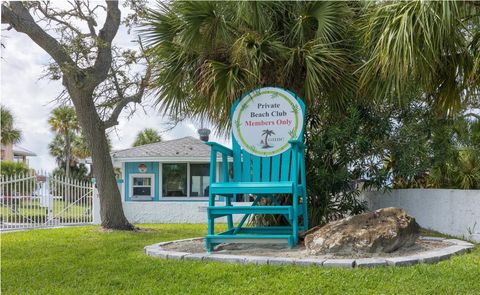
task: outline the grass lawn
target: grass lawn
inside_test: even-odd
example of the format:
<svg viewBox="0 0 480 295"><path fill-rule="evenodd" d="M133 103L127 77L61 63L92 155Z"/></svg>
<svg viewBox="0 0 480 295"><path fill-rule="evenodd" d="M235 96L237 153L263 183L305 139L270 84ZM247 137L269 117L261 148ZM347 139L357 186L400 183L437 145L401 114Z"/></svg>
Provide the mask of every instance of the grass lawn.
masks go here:
<svg viewBox="0 0 480 295"><path fill-rule="evenodd" d="M1 294L183 294L187 293L202 294L261 294L265 293L280 294L401 294L480 294L480 247L476 247L470 254L454 257L453 259L432 265L419 265L398 268L390 267L370 269L327 269L315 267L223 264L218 262L197 262L164 260L143 255L143 247L157 242L205 235L206 225L143 225L145 232L104 232L94 226L29 231L1 234Z"/></svg>
<svg viewBox="0 0 480 295"><path fill-rule="evenodd" d="M40 200L36 199L32 199L23 201L15 206L12 201L6 201L2 204L0 204L0 219L5 222L42 223L46 221L47 217L46 208L40 206ZM91 222L91 215L86 211L90 210L91 206L84 203L77 203L65 202L62 200L54 200L53 204L54 208L53 212L56 219L60 219L64 222L75 222L79 221L86 222Z"/></svg>

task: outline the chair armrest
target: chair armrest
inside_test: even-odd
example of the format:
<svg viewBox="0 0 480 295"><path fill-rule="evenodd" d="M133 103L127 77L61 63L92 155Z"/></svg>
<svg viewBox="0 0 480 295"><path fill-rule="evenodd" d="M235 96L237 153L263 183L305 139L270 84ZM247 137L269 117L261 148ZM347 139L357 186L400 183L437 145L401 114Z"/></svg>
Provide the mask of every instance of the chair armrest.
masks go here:
<svg viewBox="0 0 480 295"><path fill-rule="evenodd" d="M305 146L303 142L299 140L289 140L288 142L290 143L292 147L298 146L299 148L304 149L305 149Z"/></svg>
<svg viewBox="0 0 480 295"><path fill-rule="evenodd" d="M211 146L213 152L214 151L219 152L223 154L228 156L233 157L233 151L230 149L226 147L215 142L207 142L206 144Z"/></svg>

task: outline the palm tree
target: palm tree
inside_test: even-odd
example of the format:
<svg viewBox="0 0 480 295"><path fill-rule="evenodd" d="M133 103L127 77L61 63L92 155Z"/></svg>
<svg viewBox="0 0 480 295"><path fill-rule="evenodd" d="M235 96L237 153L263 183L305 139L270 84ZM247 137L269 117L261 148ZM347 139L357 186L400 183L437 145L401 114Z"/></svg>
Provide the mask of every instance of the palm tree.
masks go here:
<svg viewBox="0 0 480 295"><path fill-rule="evenodd" d="M462 108L462 102L473 100L478 101L480 68L480 5L474 2L462 1L372 1L366 6L360 22L362 43L365 50L366 62L361 66L359 83L361 89L380 99L395 97L401 98L406 90L418 87L421 93L431 100L439 111L455 114Z"/></svg>
<svg viewBox="0 0 480 295"><path fill-rule="evenodd" d="M86 139L82 131L79 135L75 136L75 137L72 143L72 152L73 156L77 159L85 159L91 156L91 152ZM111 148L111 141L109 137L107 135L107 139L109 147Z"/></svg>
<svg viewBox="0 0 480 295"><path fill-rule="evenodd" d="M65 147L65 141L63 136L59 134L56 134L54 138L50 143L48 147L49 149L49 153L54 157L56 161L58 166L60 166L64 165L65 157L66 159L65 152L66 148Z"/></svg>
<svg viewBox="0 0 480 295"><path fill-rule="evenodd" d="M266 129L262 131L262 136L265 136L264 143L263 147L261 148L268 148L272 147L268 144L268 136L273 135L275 135L274 131Z"/></svg>
<svg viewBox="0 0 480 295"><path fill-rule="evenodd" d="M79 126L74 108L67 106L61 106L54 109L51 115L48 120L52 131L57 132L63 137L64 144L65 168L65 174L68 178L70 175L70 167L72 151L71 142L72 144L72 133L75 134L75 132L79 131Z"/></svg>
<svg viewBox="0 0 480 295"><path fill-rule="evenodd" d="M346 116L345 108L351 104L375 103L404 97L406 93L414 93L413 97L425 97L429 105L434 105L441 111L454 115L464 101L478 101L480 77L480 15L478 2L439 2L418 0L414 1L305 2L247 1L198 2L186 1L159 2L158 7L148 11L144 31L152 61L155 65L153 86L157 91L157 101L164 112L176 118L189 117L205 118L213 123L219 132L227 134L230 128L230 106L242 93L260 86L280 86L294 91L305 101L309 114L306 121L305 140L335 120L329 118ZM321 200L319 191L309 193L313 208ZM307 170L313 161L307 160ZM313 172L312 179L318 178ZM306 157L314 156L307 152Z"/></svg>
<svg viewBox="0 0 480 295"><path fill-rule="evenodd" d="M90 156L90 150L87 145L85 139L82 135L77 135L73 132L69 132L69 142L71 143L70 152L70 167L77 165L80 159L84 159ZM57 164L60 166L65 164L67 146L66 148L66 142L64 136L60 134L56 134L53 140L49 145L49 151L52 156L56 158Z"/></svg>
<svg viewBox="0 0 480 295"><path fill-rule="evenodd" d="M22 135L22 134L21 130L13 128L14 122L14 118L10 110L6 108L3 106L1 106L1 123L0 121L1 129L1 144L6 145L11 144L15 144L21 141Z"/></svg>
<svg viewBox="0 0 480 295"><path fill-rule="evenodd" d="M135 141L134 140L133 147L134 147L147 144L154 143L162 141L162 139L160 135L155 129L151 128L145 128L137 134Z"/></svg>
<svg viewBox="0 0 480 295"><path fill-rule="evenodd" d="M326 105L339 109L354 97L355 82L354 65L359 61L358 50L354 39L356 27L351 25L361 3L333 2L277 2L273 1L217 2L173 1L167 4L159 2L158 7L149 11L145 25L145 36L149 45L152 60L157 64L153 86L158 90L158 102L165 112L176 117L187 116L205 118L214 123L220 132L226 133L230 129L229 114L230 106L243 92L262 85L278 85L292 90L302 97L310 108Z"/></svg>
<svg viewBox="0 0 480 295"><path fill-rule="evenodd" d="M263 1L229 2L198 2L180 1L161 4L147 15L145 31L152 55L158 66L155 70L155 85L158 90L158 101L165 111L177 117L181 114L207 117L224 131L229 125L229 108L232 102L247 90L263 85L278 85L293 90L305 100L310 110L327 105L338 111L352 99L363 98L370 100L401 98L404 91L413 89L432 100L440 111L451 113L459 111L462 101L474 100L478 97L480 80L480 6L477 2L461 1L419 1L376 1L355 3L326 1L312 2L285 2Z"/></svg>

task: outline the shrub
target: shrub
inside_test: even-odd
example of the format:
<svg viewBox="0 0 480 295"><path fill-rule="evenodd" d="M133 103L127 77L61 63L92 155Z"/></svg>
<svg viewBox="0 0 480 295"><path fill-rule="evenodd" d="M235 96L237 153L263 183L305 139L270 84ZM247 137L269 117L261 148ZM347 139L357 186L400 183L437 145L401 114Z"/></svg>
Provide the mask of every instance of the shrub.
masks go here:
<svg viewBox="0 0 480 295"><path fill-rule="evenodd" d="M34 170L30 169L25 163L21 162L6 161L2 161L0 165L0 175L6 183L2 183L1 189L2 196L30 196L36 188L35 187L36 182L35 177L27 177L30 176L34 176L35 174ZM13 182L12 177L18 179Z"/></svg>
<svg viewBox="0 0 480 295"><path fill-rule="evenodd" d="M309 217L310 226L322 224L352 214L358 214L366 209L365 204L357 198L363 185L378 187L384 184L386 176L383 167L383 143L389 132L388 118L366 106L350 106L344 114L322 114L310 118L306 136L306 163ZM318 120L318 116L324 117Z"/></svg>
<svg viewBox="0 0 480 295"><path fill-rule="evenodd" d="M0 168L0 175L5 176L9 176L21 174L27 174L30 170L28 166L24 163L23 162L5 161L1 161Z"/></svg>

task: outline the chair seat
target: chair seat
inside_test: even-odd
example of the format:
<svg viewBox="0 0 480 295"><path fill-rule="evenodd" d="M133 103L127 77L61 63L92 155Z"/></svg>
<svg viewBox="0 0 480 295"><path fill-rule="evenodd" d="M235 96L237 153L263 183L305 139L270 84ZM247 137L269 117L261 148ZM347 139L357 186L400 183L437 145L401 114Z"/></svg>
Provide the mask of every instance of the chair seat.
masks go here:
<svg viewBox="0 0 480 295"><path fill-rule="evenodd" d="M290 181L279 181L275 182L227 182L215 183L211 184L210 188L211 194L260 194L283 193L293 193L293 189L294 183Z"/></svg>

